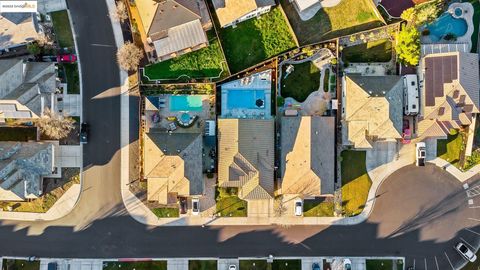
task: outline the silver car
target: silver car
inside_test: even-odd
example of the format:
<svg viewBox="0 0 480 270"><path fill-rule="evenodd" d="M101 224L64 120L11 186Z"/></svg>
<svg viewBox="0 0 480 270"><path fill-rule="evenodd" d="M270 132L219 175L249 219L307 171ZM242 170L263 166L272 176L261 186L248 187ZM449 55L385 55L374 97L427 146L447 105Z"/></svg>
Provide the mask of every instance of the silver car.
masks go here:
<svg viewBox="0 0 480 270"><path fill-rule="evenodd" d="M473 251L468 248L464 243L460 242L456 244L455 248L459 254L463 256L466 259L471 262L474 262L477 258Z"/></svg>

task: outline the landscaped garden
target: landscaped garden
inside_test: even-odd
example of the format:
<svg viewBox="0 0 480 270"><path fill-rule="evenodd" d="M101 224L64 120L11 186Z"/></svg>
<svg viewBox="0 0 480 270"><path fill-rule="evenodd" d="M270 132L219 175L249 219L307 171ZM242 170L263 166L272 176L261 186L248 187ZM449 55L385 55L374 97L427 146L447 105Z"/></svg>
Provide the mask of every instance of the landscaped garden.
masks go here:
<svg viewBox="0 0 480 270"><path fill-rule="evenodd" d="M313 92L318 90L320 85L320 70L310 61L302 63L293 65L295 70L285 78L286 73L284 72L289 64L283 65L283 71L281 81L281 94L284 98L291 97L295 99L296 101L301 102L305 101L309 94Z"/></svg>
<svg viewBox="0 0 480 270"><path fill-rule="evenodd" d="M372 1L366 0L342 0L338 5L333 7L320 9L314 17L307 21L302 21L294 7L293 3L287 0L279 0L284 9L292 26L300 44L304 45L326 40L336 37L347 35L353 33L378 27L384 25L380 18L375 13L375 8Z"/></svg>
<svg viewBox="0 0 480 270"><path fill-rule="evenodd" d="M3 259L2 264L2 270L39 270L40 268L40 262L39 260L35 261L19 260L13 259Z"/></svg>
<svg viewBox="0 0 480 270"><path fill-rule="evenodd" d="M146 261L124 262L119 262L115 261L113 262L104 262L103 266L103 270L167 270L167 261Z"/></svg>
<svg viewBox="0 0 480 270"><path fill-rule="evenodd" d="M216 194L216 213L223 217L246 217L248 208L247 207L247 201L242 200L236 195L237 191L235 188L218 188Z"/></svg>
<svg viewBox="0 0 480 270"><path fill-rule="evenodd" d="M333 200L308 199L304 199L304 206L303 204L304 211L303 215L306 217L330 217L334 216L334 204Z"/></svg>
<svg viewBox="0 0 480 270"><path fill-rule="evenodd" d="M179 217L179 210L178 208L170 207L157 207L159 208L154 208L150 210L159 218L172 218Z"/></svg>
<svg viewBox="0 0 480 270"><path fill-rule="evenodd" d="M217 270L217 261L215 260L189 260L188 266L188 270Z"/></svg>
<svg viewBox="0 0 480 270"><path fill-rule="evenodd" d="M145 79L149 79L153 81L158 80L167 80L188 79L192 78L197 79L212 78L212 79L225 77L229 75L227 64L220 47L220 43L213 30L207 32L209 39L209 46L165 61L146 66L144 71Z"/></svg>
<svg viewBox="0 0 480 270"><path fill-rule="evenodd" d="M342 190L341 188L342 196L342 203L344 214L347 216L353 216L361 213L365 205L372 182L371 181L367 173L366 166L366 151L360 151L346 150L341 153L341 168Z"/></svg>
<svg viewBox="0 0 480 270"><path fill-rule="evenodd" d="M473 52L477 53L478 35L479 31L480 17L480 2L476 0L463 0L460 2L468 2L472 4L474 9L473 20L474 31L471 37L472 43L472 47L471 52Z"/></svg>
<svg viewBox="0 0 480 270"><path fill-rule="evenodd" d="M282 7L276 7L269 12L263 15L259 18L255 18L239 23L236 27L222 28L219 33L226 58L230 68L231 73L235 73L257 64L272 57L297 46L289 27L280 9Z"/></svg>
<svg viewBox="0 0 480 270"><path fill-rule="evenodd" d="M373 62L387 62L391 60L392 56L392 42L387 39L382 39L344 48L342 52L342 58L344 62L360 63Z"/></svg>
<svg viewBox="0 0 480 270"><path fill-rule="evenodd" d="M55 33L56 38L60 47L63 48L70 48L74 47L74 42L69 19L68 13L65 9L61 11L58 11L50 13Z"/></svg>

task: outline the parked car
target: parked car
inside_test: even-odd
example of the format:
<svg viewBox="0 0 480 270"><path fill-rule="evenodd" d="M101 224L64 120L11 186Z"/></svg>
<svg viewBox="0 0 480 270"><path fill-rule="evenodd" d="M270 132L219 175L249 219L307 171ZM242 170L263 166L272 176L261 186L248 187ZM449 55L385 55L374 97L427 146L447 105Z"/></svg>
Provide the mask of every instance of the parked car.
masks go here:
<svg viewBox="0 0 480 270"><path fill-rule="evenodd" d="M343 264L344 266L344 270L352 270L352 265L351 260L347 258L348 259L344 259Z"/></svg>
<svg viewBox="0 0 480 270"><path fill-rule="evenodd" d="M57 62L62 63L74 63L78 60L77 59L76 55L72 54L65 54L61 55L58 55L57 58Z"/></svg>
<svg viewBox="0 0 480 270"><path fill-rule="evenodd" d="M237 269L236 265L229 265L229 268L227 269L232 270L237 270Z"/></svg>
<svg viewBox="0 0 480 270"><path fill-rule="evenodd" d="M50 262L49 264L48 262L47 269L48 270L57 270L58 268L58 266L56 262Z"/></svg>
<svg viewBox="0 0 480 270"><path fill-rule="evenodd" d="M80 137L80 143L85 144L88 142L89 129L89 125L85 122L81 124Z"/></svg>
<svg viewBox="0 0 480 270"><path fill-rule="evenodd" d="M321 269L319 264L317 263L313 263L312 266L312 270L320 270Z"/></svg>
<svg viewBox="0 0 480 270"><path fill-rule="evenodd" d="M296 199L294 203L294 212L295 216L302 216L303 214L303 203L302 199Z"/></svg>
<svg viewBox="0 0 480 270"><path fill-rule="evenodd" d="M197 198L193 198L192 201L192 214L194 215L198 215L200 211L199 203L199 199Z"/></svg>
<svg viewBox="0 0 480 270"><path fill-rule="evenodd" d="M455 250L466 259L471 262L474 262L477 258L474 252L467 247L463 242L456 243Z"/></svg>
<svg viewBox="0 0 480 270"><path fill-rule="evenodd" d="M35 256L29 256L27 259L27 261L28 261L32 262L37 260L39 259Z"/></svg>
<svg viewBox="0 0 480 270"><path fill-rule="evenodd" d="M426 146L425 142L418 142L420 143L416 143L416 166L425 166L426 150Z"/></svg>

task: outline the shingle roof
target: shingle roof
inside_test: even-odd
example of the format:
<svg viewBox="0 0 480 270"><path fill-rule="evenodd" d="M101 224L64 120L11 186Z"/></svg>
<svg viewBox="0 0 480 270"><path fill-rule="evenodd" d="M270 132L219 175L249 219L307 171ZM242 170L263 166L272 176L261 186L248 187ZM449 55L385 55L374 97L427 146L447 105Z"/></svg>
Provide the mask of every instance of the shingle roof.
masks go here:
<svg viewBox="0 0 480 270"><path fill-rule="evenodd" d="M219 22L222 27L231 23L235 21L241 17L255 10L260 7L271 6L275 5L275 0L212 0Z"/></svg>
<svg viewBox="0 0 480 270"><path fill-rule="evenodd" d="M27 42L32 42L38 38L38 26L35 17L34 13L0 13L0 50L3 49L16 46L23 44Z"/></svg>
<svg viewBox="0 0 480 270"><path fill-rule="evenodd" d="M200 15L195 13L191 10L175 1L171 0L169 0L162 2L158 3L154 17L148 30L147 35L151 37L153 41L160 39L168 35L168 29L182 25L200 19L201 17Z"/></svg>

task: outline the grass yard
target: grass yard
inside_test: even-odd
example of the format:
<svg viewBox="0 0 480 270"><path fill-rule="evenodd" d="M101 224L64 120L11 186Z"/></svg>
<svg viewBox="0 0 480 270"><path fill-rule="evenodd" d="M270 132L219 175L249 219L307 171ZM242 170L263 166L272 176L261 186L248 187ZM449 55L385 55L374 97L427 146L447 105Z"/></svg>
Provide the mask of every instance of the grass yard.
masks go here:
<svg viewBox="0 0 480 270"><path fill-rule="evenodd" d="M302 21L299 16L292 3L287 0L279 0L284 9L300 44L303 45L314 43L349 34L374 28L384 25L380 18L375 13L373 3L369 0L342 0L337 6L329 8L324 8L319 10L314 17L307 21Z"/></svg>
<svg viewBox="0 0 480 270"><path fill-rule="evenodd" d="M235 73L255 65L263 61L295 47L297 47L292 34L279 7L276 7L268 13L263 15L259 18L253 18L238 24L235 28L223 28L219 31L222 44L231 72Z"/></svg>
<svg viewBox="0 0 480 270"><path fill-rule="evenodd" d="M216 207L216 212L222 216L223 217L246 217L248 208L247 207L247 201L242 200L235 195L233 195L229 196L221 197L217 198Z"/></svg>
<svg viewBox="0 0 480 270"><path fill-rule="evenodd" d="M37 131L36 127L20 127L14 126L16 127L0 127L0 141L21 141L36 140L37 132Z"/></svg>
<svg viewBox="0 0 480 270"><path fill-rule="evenodd" d="M304 216L307 217L333 217L334 215L334 202L332 201L326 201L305 199L304 202Z"/></svg>
<svg viewBox="0 0 480 270"><path fill-rule="evenodd" d="M64 194L73 184L80 184L80 168L62 168L62 178L58 179L48 179L49 183L44 180L44 194L39 198L31 201L19 202L0 202L0 208L7 210L7 207L12 207L12 211L17 212L23 212L44 213L48 211Z"/></svg>
<svg viewBox="0 0 480 270"><path fill-rule="evenodd" d="M3 258L2 265L2 270L39 270L40 268L40 261L35 261L31 262L24 260L4 259Z"/></svg>
<svg viewBox="0 0 480 270"><path fill-rule="evenodd" d="M61 10L63 11L58 11L50 13L52 19L55 35L57 40L60 47L65 48L70 48L74 47L74 43L73 36L71 31L70 22L68 14L66 10Z"/></svg>
<svg viewBox="0 0 480 270"><path fill-rule="evenodd" d="M215 260L189 260L188 266L188 270L217 270L217 261Z"/></svg>
<svg viewBox="0 0 480 270"><path fill-rule="evenodd" d="M448 135L447 139L445 140L437 140L437 156L449 162L453 165L457 166L458 163L460 159L460 156L461 148L463 144L463 138L460 133L461 132L459 132L454 135Z"/></svg>
<svg viewBox="0 0 480 270"><path fill-rule="evenodd" d="M391 260L368 260L367 258L366 263L366 270L391 270L393 266L393 261Z"/></svg>
<svg viewBox="0 0 480 270"><path fill-rule="evenodd" d="M273 260L272 266L271 270L298 270L302 269L302 265L301 260L294 260L290 259L288 260Z"/></svg>
<svg viewBox="0 0 480 270"><path fill-rule="evenodd" d="M219 41L212 30L208 32L209 38L209 46L193 52L188 53L172 59L154 64L145 67L145 75L151 80L176 80L180 77L200 79L205 78L214 78L218 77L222 78L229 75L225 59L221 50Z"/></svg>
<svg viewBox="0 0 480 270"><path fill-rule="evenodd" d="M266 260L240 260L239 263L239 270L267 270L268 264Z"/></svg>
<svg viewBox="0 0 480 270"><path fill-rule="evenodd" d="M319 89L320 83L320 70L310 61L308 61L303 63L294 65L294 71L288 75L287 79L284 79L285 75L285 71L288 65L283 65L283 71L281 81L281 94L284 98L291 97L300 102L305 101L309 94Z"/></svg>
<svg viewBox="0 0 480 270"><path fill-rule="evenodd" d="M70 94L80 94L80 89L79 76L78 65L77 63L73 63L71 64L64 64L62 65L65 71L65 75L67 83L67 93Z"/></svg>
<svg viewBox="0 0 480 270"><path fill-rule="evenodd" d="M168 218L179 217L179 209L177 208L170 208L167 207L163 208L154 208L150 210L159 218Z"/></svg>
<svg viewBox="0 0 480 270"><path fill-rule="evenodd" d="M116 262L104 262L104 265L103 270L167 270L167 261L148 261L124 262L120 262L114 261Z"/></svg>
<svg viewBox="0 0 480 270"><path fill-rule="evenodd" d="M392 54L392 42L387 39L380 40L369 42L349 47L343 49L342 53L342 57L343 61L355 63L376 62L387 62L391 60Z"/></svg>
<svg viewBox="0 0 480 270"><path fill-rule="evenodd" d="M342 204L345 215L350 216L357 215L361 213L365 205L372 182L367 174L365 161L366 161L366 151L358 151L346 150L341 153L342 160L341 165L342 193Z"/></svg>

